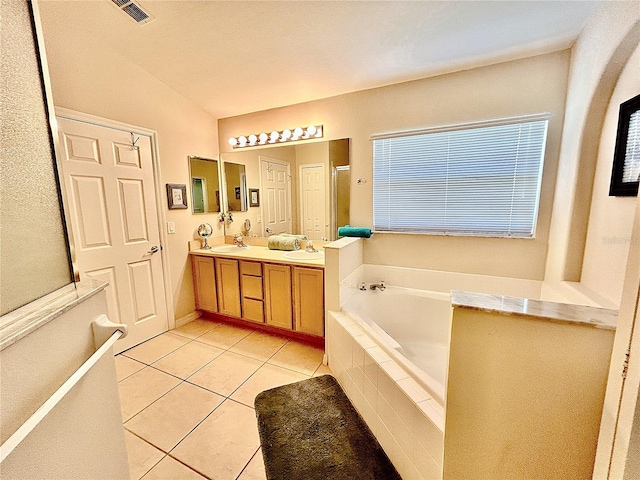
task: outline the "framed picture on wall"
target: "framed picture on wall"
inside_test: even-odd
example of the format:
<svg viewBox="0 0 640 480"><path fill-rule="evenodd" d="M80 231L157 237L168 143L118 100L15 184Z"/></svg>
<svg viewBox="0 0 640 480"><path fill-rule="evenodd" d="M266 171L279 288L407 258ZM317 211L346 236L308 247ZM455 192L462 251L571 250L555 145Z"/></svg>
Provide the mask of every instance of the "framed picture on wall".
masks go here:
<svg viewBox="0 0 640 480"><path fill-rule="evenodd" d="M249 189L249 193L250 207L258 207L260 206L259 197L259 189Z"/></svg>
<svg viewBox="0 0 640 480"><path fill-rule="evenodd" d="M186 184L166 184L167 191L168 205L168 209L187 209Z"/></svg>
<svg viewBox="0 0 640 480"><path fill-rule="evenodd" d="M640 94L620 105L612 175L609 196L637 196L640 173Z"/></svg>

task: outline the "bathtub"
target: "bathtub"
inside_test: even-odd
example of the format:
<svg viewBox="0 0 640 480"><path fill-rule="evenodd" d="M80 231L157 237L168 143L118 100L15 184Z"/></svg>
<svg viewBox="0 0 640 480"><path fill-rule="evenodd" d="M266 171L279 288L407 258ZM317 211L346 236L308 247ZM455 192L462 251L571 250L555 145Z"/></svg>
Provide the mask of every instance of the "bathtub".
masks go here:
<svg viewBox="0 0 640 480"><path fill-rule="evenodd" d="M363 330L397 363L443 408L444 404L451 320L450 293L435 292L392 286L388 286L384 291L376 290L355 291L342 306L342 311L357 321Z"/></svg>

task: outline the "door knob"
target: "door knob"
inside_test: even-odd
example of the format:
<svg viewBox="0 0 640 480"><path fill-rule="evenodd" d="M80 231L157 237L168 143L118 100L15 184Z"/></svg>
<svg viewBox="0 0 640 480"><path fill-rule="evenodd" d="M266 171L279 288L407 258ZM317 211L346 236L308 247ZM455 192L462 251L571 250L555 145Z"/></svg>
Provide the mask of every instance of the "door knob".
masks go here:
<svg viewBox="0 0 640 480"><path fill-rule="evenodd" d="M160 249L160 247L153 245L155 246L152 246L148 253L150 254L154 254L158 252Z"/></svg>

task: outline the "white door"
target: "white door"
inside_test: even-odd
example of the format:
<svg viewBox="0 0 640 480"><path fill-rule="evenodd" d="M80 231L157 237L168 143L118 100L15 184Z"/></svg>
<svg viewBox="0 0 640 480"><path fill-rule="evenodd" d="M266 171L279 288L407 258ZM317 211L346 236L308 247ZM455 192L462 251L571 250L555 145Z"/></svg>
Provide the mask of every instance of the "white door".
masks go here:
<svg viewBox="0 0 640 480"><path fill-rule="evenodd" d="M263 231L265 236L287 232L291 232L291 202L290 169L289 164L269 159L261 158L260 168L261 172L261 186L263 193L262 205Z"/></svg>
<svg viewBox="0 0 640 480"><path fill-rule="evenodd" d="M326 184L325 169L323 164L300 165L300 199L301 233L305 235L310 239L316 239L327 238L328 225L326 223Z"/></svg>
<svg viewBox="0 0 640 480"><path fill-rule="evenodd" d="M108 316L113 322L128 324L129 335L116 343L115 349L119 352L167 330L168 326L166 307L155 190L151 140L149 136L134 134L135 146L133 146L131 132L58 117L59 134L63 155L61 162L64 192L68 202L77 263L81 278L94 278L107 281Z"/></svg>

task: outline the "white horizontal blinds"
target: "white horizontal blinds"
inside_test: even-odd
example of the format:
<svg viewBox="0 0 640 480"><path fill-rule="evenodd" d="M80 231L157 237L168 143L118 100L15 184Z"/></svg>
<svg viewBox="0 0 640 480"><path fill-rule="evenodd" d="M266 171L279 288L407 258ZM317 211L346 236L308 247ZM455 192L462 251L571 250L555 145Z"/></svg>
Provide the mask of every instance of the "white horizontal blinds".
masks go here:
<svg viewBox="0 0 640 480"><path fill-rule="evenodd" d="M622 179L622 183L634 182L638 181L640 176L640 110L635 112L630 116L629 129L628 133Z"/></svg>
<svg viewBox="0 0 640 480"><path fill-rule="evenodd" d="M547 120L489 126L407 136L374 139L374 230L379 231L413 232L528 237L533 235L537 213L542 168L546 138Z"/></svg>

